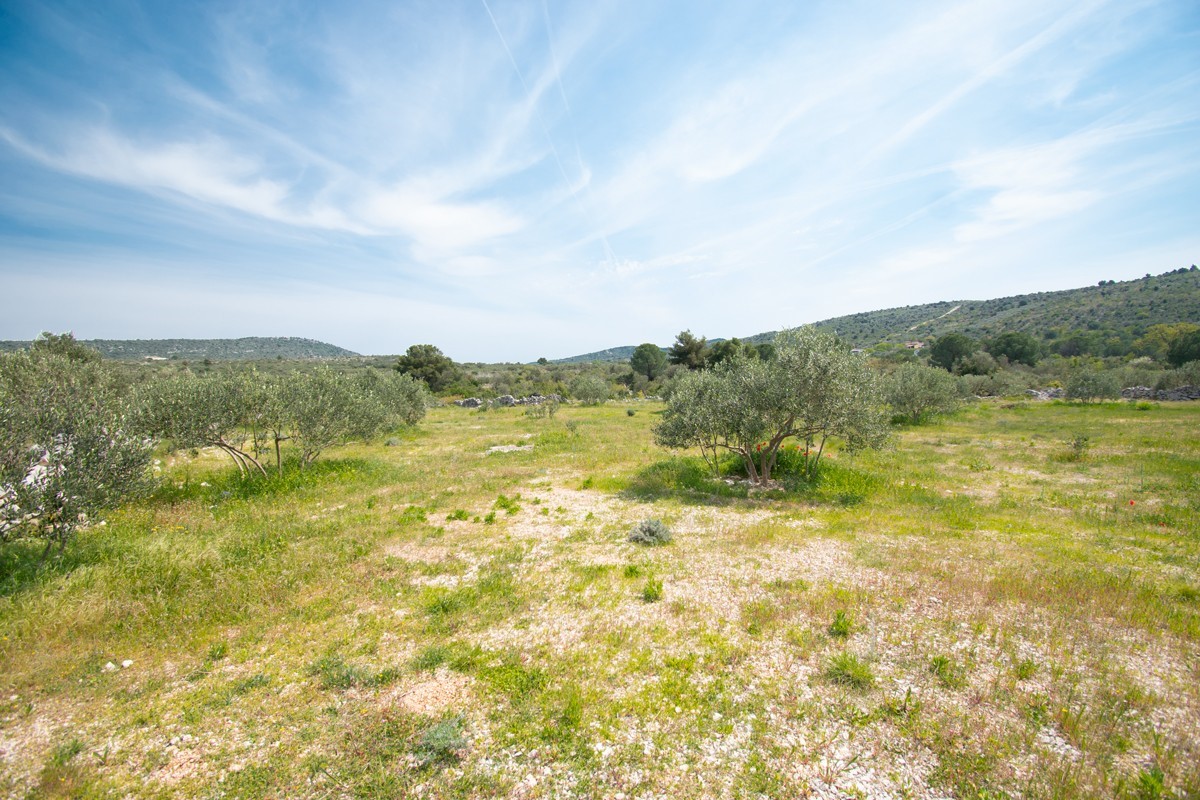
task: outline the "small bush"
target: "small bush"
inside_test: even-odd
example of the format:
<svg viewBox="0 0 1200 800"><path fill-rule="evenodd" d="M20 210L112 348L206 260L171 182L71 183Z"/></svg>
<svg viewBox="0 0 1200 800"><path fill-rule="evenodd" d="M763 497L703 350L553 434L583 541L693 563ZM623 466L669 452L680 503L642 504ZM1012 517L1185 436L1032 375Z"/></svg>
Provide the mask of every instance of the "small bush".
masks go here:
<svg viewBox="0 0 1200 800"><path fill-rule="evenodd" d="M1014 665L1014 674L1018 680L1026 680L1034 676L1037 671L1037 663L1030 659L1025 659Z"/></svg>
<svg viewBox="0 0 1200 800"><path fill-rule="evenodd" d="M462 717L452 717L436 724L423 733L413 752L422 768L442 764L456 763L468 745L462 734Z"/></svg>
<svg viewBox="0 0 1200 800"><path fill-rule="evenodd" d="M466 521L470 519L470 513L463 509L457 509L447 516L446 521Z"/></svg>
<svg viewBox="0 0 1200 800"><path fill-rule="evenodd" d="M645 602L650 603L659 601L662 597L663 593L663 585L661 580L650 577L647 581L642 591L642 598Z"/></svg>
<svg viewBox="0 0 1200 800"><path fill-rule="evenodd" d="M1065 388L1065 395L1068 400L1075 400L1086 402L1097 400L1116 399L1120 397L1120 386L1116 375L1110 372L1098 372L1090 370L1083 370L1078 372L1069 379Z"/></svg>
<svg viewBox="0 0 1200 800"><path fill-rule="evenodd" d="M852 653L848 652L842 652L832 658L826 670L826 677L833 682L859 690L864 690L871 687L875 680L869 666Z"/></svg>
<svg viewBox="0 0 1200 800"><path fill-rule="evenodd" d="M843 610L838 610L835 614L833 621L828 629L829 634L834 637L844 638L848 637L852 629L852 623L847 613Z"/></svg>
<svg viewBox="0 0 1200 800"><path fill-rule="evenodd" d="M638 523L629 534L628 541L638 544L653 546L668 544L672 539L672 535L667 527L661 520L649 518Z"/></svg>
<svg viewBox="0 0 1200 800"><path fill-rule="evenodd" d="M626 416L631 417L635 416L636 412L634 409L626 409Z"/></svg>
<svg viewBox="0 0 1200 800"><path fill-rule="evenodd" d="M929 668L931 673L936 676L941 684L948 688L959 688L965 684L965 678L962 670L949 656L939 655L931 659Z"/></svg>
<svg viewBox="0 0 1200 800"><path fill-rule="evenodd" d="M509 515L513 515L520 511L520 507L517 501L521 500L519 493L510 498L501 493L497 498L493 507L498 510L503 510Z"/></svg>

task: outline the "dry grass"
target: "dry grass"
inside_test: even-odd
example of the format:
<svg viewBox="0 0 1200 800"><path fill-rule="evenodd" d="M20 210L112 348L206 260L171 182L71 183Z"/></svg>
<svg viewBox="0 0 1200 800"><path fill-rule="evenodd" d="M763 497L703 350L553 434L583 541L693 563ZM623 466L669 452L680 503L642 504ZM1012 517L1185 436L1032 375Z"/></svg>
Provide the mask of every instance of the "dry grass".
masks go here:
<svg viewBox="0 0 1200 800"><path fill-rule="evenodd" d="M515 411L438 410L398 447L349 447L315 473L271 492L230 493L219 464L179 459L168 476L188 486L121 512L73 546L62 563L35 573L20 550L9 550L0 604L0 793L23 796L177 796L668 797L1146 797L1159 773L1170 793L1200 793L1200 444L1197 407L980 407L934 426L903 430L893 451L850 459L836 452L823 482L753 495L703 475L650 445L651 406L631 418L613 404L535 421ZM673 543L650 549L627 542L629 527L648 516L665 521ZM1065 463L1054 456L1079 429L1094 443L1085 459ZM645 603L642 589L661 581L662 600Z"/></svg>

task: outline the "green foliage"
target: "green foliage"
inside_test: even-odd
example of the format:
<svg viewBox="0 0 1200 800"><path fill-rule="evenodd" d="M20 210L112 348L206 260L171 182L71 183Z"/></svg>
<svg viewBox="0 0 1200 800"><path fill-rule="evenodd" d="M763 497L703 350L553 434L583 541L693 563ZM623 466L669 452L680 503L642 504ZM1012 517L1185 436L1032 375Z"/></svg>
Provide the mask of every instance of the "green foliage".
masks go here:
<svg viewBox="0 0 1200 800"><path fill-rule="evenodd" d="M958 358L953 364L953 372L958 375L992 375L1000 369L1000 365L994 357L984 350L977 350L969 355Z"/></svg>
<svg viewBox="0 0 1200 800"><path fill-rule="evenodd" d="M870 688L874 682L874 675L869 665L861 660L854 654L848 651L844 651L832 657L826 669L825 674L828 679L837 684L843 685L861 691Z"/></svg>
<svg viewBox="0 0 1200 800"><path fill-rule="evenodd" d="M660 601L663 595L663 584L661 580L650 576L647 580L642 590L641 595L644 602L650 603Z"/></svg>
<svg viewBox="0 0 1200 800"><path fill-rule="evenodd" d="M835 336L808 327L781 333L776 339L776 356L769 362L738 355L705 374L682 379L671 396L663 423L655 428L656 443L673 448L697 446L712 467L721 448L740 455L752 482L763 484L769 481L782 444L791 437L803 441L805 477L812 478L816 473L829 436L842 437L851 449L880 446L888 435L880 410L882 400L876 378L863 359L849 351Z"/></svg>
<svg viewBox="0 0 1200 800"><path fill-rule="evenodd" d="M74 357L57 351L64 342L60 337L47 346L0 356L0 542L21 536L39 538L61 550L79 527L95 521L95 514L149 490L151 483L148 472L153 441L139 433L118 375L109 365L89 356Z"/></svg>
<svg viewBox="0 0 1200 800"><path fill-rule="evenodd" d="M217 447L230 456L243 474L252 467L265 475L265 470L255 457L244 449L245 429L249 426L252 414L260 409L269 413L275 409L265 409L255 391L264 387L256 384L250 376L225 372L203 376L184 372L171 377L153 381L141 388L138 399L141 422L147 432L170 443L174 450Z"/></svg>
<svg viewBox="0 0 1200 800"><path fill-rule="evenodd" d="M302 465L311 464L325 449L355 439L368 439L379 433L392 417L379 395L366 394L353 379L325 367L320 367L312 372L294 373L281 385L279 395L283 415L292 438L299 450Z"/></svg>
<svg viewBox="0 0 1200 800"><path fill-rule="evenodd" d="M318 678L322 688L329 689L345 690L357 687L375 687L385 685L393 681L400 675L396 669L375 670L365 667L346 663L340 655L327 655L309 665L309 674Z"/></svg>
<svg viewBox="0 0 1200 800"><path fill-rule="evenodd" d="M902 365L890 373L884 381L884 394L895 418L914 424L926 422L935 415L954 411L960 404L958 386L954 378L947 371L913 363Z"/></svg>
<svg viewBox="0 0 1200 800"><path fill-rule="evenodd" d="M961 667L955 663L953 659L944 655L939 655L931 659L929 670L936 677L941 684L947 688L961 688L966 682L964 673Z"/></svg>
<svg viewBox="0 0 1200 800"><path fill-rule="evenodd" d="M1010 363L1020 363L1030 366L1035 366L1041 355L1041 345L1035 337L1028 333L1020 331L1005 331L987 342L986 349L993 356L998 359L1002 357L1007 358Z"/></svg>
<svg viewBox="0 0 1200 800"><path fill-rule="evenodd" d="M518 502L521 498L520 494L515 495L511 498L501 493L497 498L493 507L498 510L503 510L509 515L513 515L520 511L520 506Z"/></svg>
<svg viewBox="0 0 1200 800"><path fill-rule="evenodd" d="M1115 399L1120 397L1120 386L1116 376L1110 372L1103 372L1090 369L1081 369L1072 375L1065 387L1065 395L1067 399L1088 402L1096 400Z"/></svg>
<svg viewBox="0 0 1200 800"><path fill-rule="evenodd" d="M42 332L38 339L34 340L31 344L29 350L34 353L60 356L70 361L79 362L99 362L102 354L97 350L78 342L70 332L59 334L53 334L49 332Z"/></svg>
<svg viewBox="0 0 1200 800"><path fill-rule="evenodd" d="M394 366L395 371L426 383L431 392L440 393L464 381L465 375L458 365L433 344L417 344L409 347L405 355L399 357Z"/></svg>
<svg viewBox="0 0 1200 800"><path fill-rule="evenodd" d="M710 344L705 360L706 366L711 368L736 356L752 359L760 358L760 350L753 345L735 337L731 339L714 342Z"/></svg>
<svg viewBox="0 0 1200 800"><path fill-rule="evenodd" d="M1167 359L1170 364L1175 367L1180 367L1189 362L1200 361L1200 329L1181 335L1174 339L1168 348Z"/></svg>
<svg viewBox="0 0 1200 800"><path fill-rule="evenodd" d="M828 629L829 635L834 637L845 638L850 635L852 628L852 623L850 618L844 610L837 610L835 614L834 618Z"/></svg>
<svg viewBox="0 0 1200 800"><path fill-rule="evenodd" d="M976 341L965 334L954 332L937 338L930 350L929 361L933 365L949 371L953 371L957 362L972 355L978 349Z"/></svg>
<svg viewBox="0 0 1200 800"><path fill-rule="evenodd" d="M607 401L611 395L609 383L599 376L585 375L573 380L570 389L571 395L585 405L598 405Z"/></svg>
<svg viewBox="0 0 1200 800"><path fill-rule="evenodd" d="M708 348L707 339L703 337L697 339L688 329L678 334L675 342L668 351L668 359L671 364L683 366L690 370L698 370L703 368L707 363Z"/></svg>
<svg viewBox="0 0 1200 800"><path fill-rule="evenodd" d="M653 546L668 544L672 539L672 533L661 520L649 518L641 521L633 528L628 537L628 541L638 544Z"/></svg>
<svg viewBox="0 0 1200 800"><path fill-rule="evenodd" d="M467 748L467 743L463 735L463 721L461 717L455 716L437 723L423 732L417 745L414 750L414 754L420 767L427 768L432 766L456 763Z"/></svg>
<svg viewBox="0 0 1200 800"><path fill-rule="evenodd" d="M643 343L634 350L630 360L630 366L634 372L644 375L649 380L653 380L664 373L668 365L667 354L657 345L650 343Z"/></svg>

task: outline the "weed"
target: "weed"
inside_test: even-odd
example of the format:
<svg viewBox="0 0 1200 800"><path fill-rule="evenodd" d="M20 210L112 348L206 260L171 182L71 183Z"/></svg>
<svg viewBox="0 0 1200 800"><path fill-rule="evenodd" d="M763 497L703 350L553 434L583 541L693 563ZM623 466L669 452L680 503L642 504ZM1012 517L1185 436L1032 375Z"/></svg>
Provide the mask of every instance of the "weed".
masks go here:
<svg viewBox="0 0 1200 800"><path fill-rule="evenodd" d="M518 502L522 497L518 494L511 498L503 494L500 494L494 503L493 507L498 510L503 510L509 515L513 515L521 511Z"/></svg>
<svg viewBox="0 0 1200 800"><path fill-rule="evenodd" d="M628 564L624 569L623 574L625 578L630 579L639 577L642 573L641 568L635 564Z"/></svg>
<svg viewBox="0 0 1200 800"><path fill-rule="evenodd" d="M1015 677L1020 681L1027 680L1035 675L1038 669L1036 662L1030 659L1023 659L1015 664L1013 668Z"/></svg>
<svg viewBox="0 0 1200 800"><path fill-rule="evenodd" d="M650 603L659 601L663 595L663 585L662 580L649 577L642 590L641 596L644 602Z"/></svg>
<svg viewBox="0 0 1200 800"><path fill-rule="evenodd" d="M828 629L829 635L840 638L845 638L849 636L852 630L852 622L850 618L844 610L839 610L835 612L834 618Z"/></svg>
<svg viewBox="0 0 1200 800"><path fill-rule="evenodd" d="M356 687L377 687L391 682L399 676L398 670L390 669L376 671L369 668L346 663L340 655L326 655L310 665L308 671L311 676L319 677L321 688L345 690Z"/></svg>
<svg viewBox="0 0 1200 800"><path fill-rule="evenodd" d="M470 513L464 509L457 509L447 515L446 520L449 521L466 521L470 519Z"/></svg>
<svg viewBox="0 0 1200 800"><path fill-rule="evenodd" d="M661 520L649 518L641 521L634 527L628 536L628 541L638 544L653 546L668 544L672 539L672 533Z"/></svg>
<svg viewBox="0 0 1200 800"><path fill-rule="evenodd" d="M455 716L442 720L423 732L413 752L421 768L457 763L468 746L463 736L463 721L461 717Z"/></svg>
<svg viewBox="0 0 1200 800"><path fill-rule="evenodd" d="M965 678L962 670L949 656L939 655L931 659L929 668L931 673L936 676L941 684L948 688L961 688L965 683Z"/></svg>
<svg viewBox="0 0 1200 800"><path fill-rule="evenodd" d="M64 767L85 749L83 742L78 739L72 739L55 747L52 752L50 758L51 765L57 767Z"/></svg>
<svg viewBox="0 0 1200 800"><path fill-rule="evenodd" d="M491 511L482 518L482 523L490 525L494 523L496 519L496 515L495 511Z"/></svg>
<svg viewBox="0 0 1200 800"><path fill-rule="evenodd" d="M847 686L860 691L870 688L874 682L874 676L869 666L850 651L844 651L832 657L826 669L825 674L828 679L837 684Z"/></svg>
<svg viewBox="0 0 1200 800"><path fill-rule="evenodd" d="M1142 769L1139 773L1136 780L1134 797L1138 800L1161 800L1165 795L1166 791L1164 774L1158 765L1153 765L1148 768Z"/></svg>
<svg viewBox="0 0 1200 800"><path fill-rule="evenodd" d="M400 514L399 521L403 523L423 523L427 521L426 509L418 506L414 506L410 505Z"/></svg>

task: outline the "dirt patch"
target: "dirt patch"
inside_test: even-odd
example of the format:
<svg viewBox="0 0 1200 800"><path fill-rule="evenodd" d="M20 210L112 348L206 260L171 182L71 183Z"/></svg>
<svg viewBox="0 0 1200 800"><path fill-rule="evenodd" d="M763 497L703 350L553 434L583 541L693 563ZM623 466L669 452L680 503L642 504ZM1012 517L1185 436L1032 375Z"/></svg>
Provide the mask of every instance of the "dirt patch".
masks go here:
<svg viewBox="0 0 1200 800"><path fill-rule="evenodd" d="M437 716L449 709L463 707L470 690L471 679L466 676L443 669L438 670L432 678L394 691L389 698L389 702L398 706L406 711L431 716Z"/></svg>

